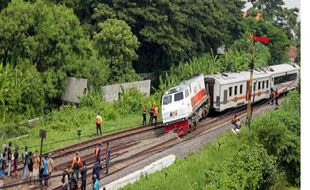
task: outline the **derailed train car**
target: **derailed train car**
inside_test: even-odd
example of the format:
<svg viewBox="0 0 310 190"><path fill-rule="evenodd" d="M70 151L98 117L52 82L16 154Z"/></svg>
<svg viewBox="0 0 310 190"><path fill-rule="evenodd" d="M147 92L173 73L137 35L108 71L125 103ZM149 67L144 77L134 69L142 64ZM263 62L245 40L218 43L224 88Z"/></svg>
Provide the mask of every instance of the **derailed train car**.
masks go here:
<svg viewBox="0 0 310 190"><path fill-rule="evenodd" d="M203 76L204 75L195 76L166 91L163 96L162 101L162 117L166 132L173 130L177 131L178 135L183 135L185 134L196 126L200 120L207 116L210 110L211 109L217 112L221 112L227 109L234 108L246 105L249 98L255 102L270 98L271 88L278 91L279 95L297 87L299 79L299 66L295 64L281 64L260 68L254 69L253 76L252 90L250 95L248 95L249 90L249 79L250 73L249 71L231 72L209 75Z"/></svg>

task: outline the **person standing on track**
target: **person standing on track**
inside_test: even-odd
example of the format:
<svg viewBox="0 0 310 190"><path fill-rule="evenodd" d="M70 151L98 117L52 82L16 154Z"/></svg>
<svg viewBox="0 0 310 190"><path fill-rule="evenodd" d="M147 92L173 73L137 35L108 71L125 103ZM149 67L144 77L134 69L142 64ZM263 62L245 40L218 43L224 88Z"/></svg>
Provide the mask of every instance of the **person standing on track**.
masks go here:
<svg viewBox="0 0 310 190"><path fill-rule="evenodd" d="M70 179L70 190L78 190L78 179L75 172L73 172Z"/></svg>
<svg viewBox="0 0 310 190"><path fill-rule="evenodd" d="M106 151L106 160L105 164L106 170L106 175L110 174L109 173L109 165L111 156L111 152L109 142L107 142Z"/></svg>
<svg viewBox="0 0 310 190"><path fill-rule="evenodd" d="M271 103L269 104L273 105L274 104L275 94L276 96L274 89L272 88L270 89L271 93L270 95L271 101Z"/></svg>
<svg viewBox="0 0 310 190"><path fill-rule="evenodd" d="M32 161L33 157L32 153L30 150L29 155L28 170L29 171L28 180L31 181L32 180L34 175L33 172L33 159Z"/></svg>
<svg viewBox="0 0 310 190"><path fill-rule="evenodd" d="M100 161L99 162L99 164L101 160L100 157L101 157L102 145L103 144L99 143L96 148L95 151L95 159Z"/></svg>
<svg viewBox="0 0 310 190"><path fill-rule="evenodd" d="M77 155L73 158L72 163L72 169L74 172L78 181L79 178L79 172L80 166L81 168L83 164L82 163L81 158L80 158L78 153L75 154Z"/></svg>
<svg viewBox="0 0 310 190"><path fill-rule="evenodd" d="M81 170L81 190L86 190L86 186L87 174L87 170L86 163L87 162L83 161L83 165L84 165L82 169Z"/></svg>
<svg viewBox="0 0 310 190"><path fill-rule="evenodd" d="M4 177L5 173L5 154L3 151L0 156L0 179L2 179Z"/></svg>
<svg viewBox="0 0 310 190"><path fill-rule="evenodd" d="M100 135L102 135L101 126L102 120L102 116L101 118L99 111L98 114L96 117L96 132L98 137L98 129L100 131Z"/></svg>
<svg viewBox="0 0 310 190"><path fill-rule="evenodd" d="M278 107L278 100L279 94L277 88L275 91L275 98L276 110Z"/></svg>
<svg viewBox="0 0 310 190"><path fill-rule="evenodd" d="M17 177L17 166L19 154L18 151L18 145L17 147L16 145L15 150L13 157L13 171L15 174L16 179Z"/></svg>
<svg viewBox="0 0 310 190"><path fill-rule="evenodd" d="M143 126L146 126L146 113L147 109L145 104L144 106L142 115L143 117Z"/></svg>
<svg viewBox="0 0 310 190"><path fill-rule="evenodd" d="M10 141L7 149L7 153L8 167L8 171L7 176L9 177L11 173L12 163L12 151L11 147L12 143Z"/></svg>
<svg viewBox="0 0 310 190"><path fill-rule="evenodd" d="M34 154L33 155L33 159L32 157L33 161L33 176L36 178L40 177L39 176L39 171L40 163L38 151L36 150Z"/></svg>
<svg viewBox="0 0 310 190"><path fill-rule="evenodd" d="M28 168L29 156L27 151L28 147L26 145L23 153L22 156L24 167L23 165L22 180L23 180L27 179L28 175Z"/></svg>
<svg viewBox="0 0 310 190"><path fill-rule="evenodd" d="M70 165L67 165L67 168L63 171L63 175L61 180L62 184L63 190L68 190L70 177L69 175Z"/></svg>
<svg viewBox="0 0 310 190"><path fill-rule="evenodd" d="M159 113L158 108L157 104L156 106L155 104L153 108L154 113L155 125L156 128L157 126L157 118Z"/></svg>
<svg viewBox="0 0 310 190"><path fill-rule="evenodd" d="M49 177L51 177L53 170L53 166L54 162L52 158L52 153L49 153L48 158L48 167ZM51 181L48 182L51 183Z"/></svg>
<svg viewBox="0 0 310 190"><path fill-rule="evenodd" d="M149 119L149 125L153 124L153 113L154 115L153 104L149 111L150 118Z"/></svg>
<svg viewBox="0 0 310 190"><path fill-rule="evenodd" d="M100 184L98 176L95 174L94 173L93 180L94 178L93 186L93 190L99 190L100 188Z"/></svg>
<svg viewBox="0 0 310 190"><path fill-rule="evenodd" d="M93 170L92 174L97 176L98 180L100 177L100 171L102 168L98 160L94 163Z"/></svg>
<svg viewBox="0 0 310 190"><path fill-rule="evenodd" d="M43 172L44 184L45 187L48 187L48 182L49 174L48 167L49 163L48 156L46 155L44 160L43 161L43 170L44 168Z"/></svg>

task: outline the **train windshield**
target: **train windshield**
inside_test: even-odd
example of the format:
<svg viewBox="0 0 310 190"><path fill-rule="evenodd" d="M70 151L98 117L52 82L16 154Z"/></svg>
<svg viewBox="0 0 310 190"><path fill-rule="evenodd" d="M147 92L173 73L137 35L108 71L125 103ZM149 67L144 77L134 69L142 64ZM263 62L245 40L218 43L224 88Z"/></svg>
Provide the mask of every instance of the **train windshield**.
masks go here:
<svg viewBox="0 0 310 190"><path fill-rule="evenodd" d="M183 100L184 97L183 92L179 92L179 93L174 94L174 99L175 103L177 101Z"/></svg>
<svg viewBox="0 0 310 190"><path fill-rule="evenodd" d="M170 95L166 96L164 96L163 101L163 105L166 105L171 103L172 101L172 96Z"/></svg>

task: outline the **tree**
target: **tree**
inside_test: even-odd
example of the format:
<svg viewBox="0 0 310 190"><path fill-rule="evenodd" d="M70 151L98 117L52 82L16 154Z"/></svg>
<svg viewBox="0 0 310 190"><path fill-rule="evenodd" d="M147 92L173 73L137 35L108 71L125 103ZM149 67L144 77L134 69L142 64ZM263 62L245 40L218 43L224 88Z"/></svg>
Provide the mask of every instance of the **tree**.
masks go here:
<svg viewBox="0 0 310 190"><path fill-rule="evenodd" d="M44 88L43 81L41 75L37 71L34 65L26 62L22 62L14 68L13 66L0 64L0 112L1 120L4 122L8 120L11 122L18 121L19 117L24 117L28 119L41 113L44 111L44 102L45 104L44 95Z"/></svg>
<svg viewBox="0 0 310 190"><path fill-rule="evenodd" d="M244 34L248 35L252 33L257 36L268 36L270 39L270 43L265 46L268 47L270 54L271 55L269 65L279 64L288 61L288 56L287 54L290 43L289 39L285 32L278 26L271 22L267 20L258 21L254 18L248 17L250 18L245 18L241 23L242 29L243 27Z"/></svg>
<svg viewBox="0 0 310 190"><path fill-rule="evenodd" d="M20 0L13 0L6 8L1 11L0 16L0 60L4 65L9 64L16 66L23 60L27 60L35 65L38 71L42 74L45 84L47 99L50 103L61 95L65 79L67 75L75 75L79 67L84 68L86 63L91 64L89 61L96 53L91 42L85 34L78 19L74 14L72 10L62 5L56 5L52 3L40 0L33 2L27 2Z"/></svg>
<svg viewBox="0 0 310 190"><path fill-rule="evenodd" d="M135 51L138 48L139 44L137 37L133 35L129 26L124 21L115 19L109 19L103 23L99 23L100 29L101 29L99 33L95 34L94 38L95 44L98 50L100 56L105 57L109 63L110 72L109 82L117 82L130 81L138 78L134 71L132 67L132 61L136 60L138 56Z"/></svg>

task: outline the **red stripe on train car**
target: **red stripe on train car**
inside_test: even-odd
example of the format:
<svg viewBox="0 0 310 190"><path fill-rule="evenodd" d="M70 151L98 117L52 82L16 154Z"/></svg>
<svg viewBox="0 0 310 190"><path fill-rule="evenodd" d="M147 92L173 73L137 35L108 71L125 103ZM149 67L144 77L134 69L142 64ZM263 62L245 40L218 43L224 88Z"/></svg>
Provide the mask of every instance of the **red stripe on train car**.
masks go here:
<svg viewBox="0 0 310 190"><path fill-rule="evenodd" d="M205 89L201 89L195 96L191 98L191 103L193 108L202 101L200 100L204 100L202 99L204 98L206 94Z"/></svg>

